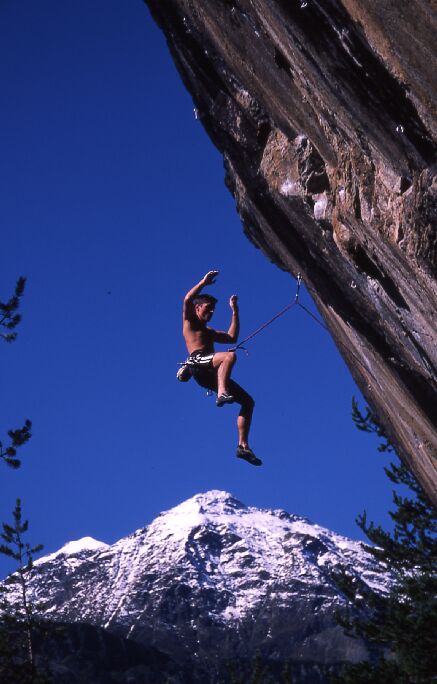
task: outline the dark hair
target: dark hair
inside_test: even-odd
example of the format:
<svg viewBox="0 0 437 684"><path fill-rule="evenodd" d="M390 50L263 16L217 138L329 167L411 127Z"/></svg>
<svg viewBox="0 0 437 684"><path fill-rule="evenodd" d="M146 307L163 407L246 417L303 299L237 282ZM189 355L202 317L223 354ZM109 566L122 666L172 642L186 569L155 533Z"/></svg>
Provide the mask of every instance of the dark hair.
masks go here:
<svg viewBox="0 0 437 684"><path fill-rule="evenodd" d="M193 305L195 306L199 304L208 303L212 304L215 308L215 306L218 300L213 296L209 294L205 293L206 294L200 294L194 297L192 300Z"/></svg>

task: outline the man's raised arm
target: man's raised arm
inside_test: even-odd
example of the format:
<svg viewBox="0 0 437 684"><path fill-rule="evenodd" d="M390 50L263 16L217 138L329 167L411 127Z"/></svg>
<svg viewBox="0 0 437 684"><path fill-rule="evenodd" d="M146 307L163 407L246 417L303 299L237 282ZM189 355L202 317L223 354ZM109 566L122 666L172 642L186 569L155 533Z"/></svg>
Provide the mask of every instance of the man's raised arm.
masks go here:
<svg viewBox="0 0 437 684"><path fill-rule="evenodd" d="M238 303L238 299L236 295L232 295L229 302L230 306L232 310L232 317L230 326L227 332L221 331L214 331L214 341L224 344L229 343L237 343L240 330L239 310Z"/></svg>
<svg viewBox="0 0 437 684"><path fill-rule="evenodd" d="M239 334L240 328L239 314L238 299L236 295L232 295L229 303L232 310L232 315L231 324L229 328L228 333L231 342L237 342Z"/></svg>
<svg viewBox="0 0 437 684"><path fill-rule="evenodd" d="M205 275L203 279L188 292L185 296L184 300L185 302L190 300L200 293L203 288L204 287L209 284L213 284L219 272L217 271L210 271Z"/></svg>
<svg viewBox="0 0 437 684"><path fill-rule="evenodd" d="M218 275L219 271L209 271L200 282L196 285L185 295L184 300L184 314L185 316L187 304L188 306L192 299L196 297L201 291L204 287L215 282L215 280Z"/></svg>

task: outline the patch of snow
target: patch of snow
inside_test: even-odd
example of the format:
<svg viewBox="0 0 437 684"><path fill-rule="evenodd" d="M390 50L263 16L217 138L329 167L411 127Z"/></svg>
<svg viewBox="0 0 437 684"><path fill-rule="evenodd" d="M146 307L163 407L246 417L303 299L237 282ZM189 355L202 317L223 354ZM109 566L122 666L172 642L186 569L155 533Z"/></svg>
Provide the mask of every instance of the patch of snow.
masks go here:
<svg viewBox="0 0 437 684"><path fill-rule="evenodd" d="M87 536L77 540L69 542L55 552L46 556L40 558L33 563L36 565L49 562L62 555L66 556L75 555L87 551L97 551L109 548L108 544L99 541Z"/></svg>

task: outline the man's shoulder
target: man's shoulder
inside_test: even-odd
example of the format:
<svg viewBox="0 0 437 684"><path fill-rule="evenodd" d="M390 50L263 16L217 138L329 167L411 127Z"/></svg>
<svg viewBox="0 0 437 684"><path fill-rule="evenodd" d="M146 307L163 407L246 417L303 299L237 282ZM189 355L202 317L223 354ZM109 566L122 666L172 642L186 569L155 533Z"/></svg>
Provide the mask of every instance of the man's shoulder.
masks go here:
<svg viewBox="0 0 437 684"><path fill-rule="evenodd" d="M207 331L207 329L204 325L203 326L199 320L194 317L185 317L183 321L183 327L184 331L189 332L198 333L203 331Z"/></svg>
<svg viewBox="0 0 437 684"><path fill-rule="evenodd" d="M185 297L183 301L183 308L184 312L187 311L194 311L194 307L193 302L191 297Z"/></svg>
<svg viewBox="0 0 437 684"><path fill-rule="evenodd" d="M193 326L199 323L198 319L193 315L186 314L184 318L184 323L188 324L192 326Z"/></svg>

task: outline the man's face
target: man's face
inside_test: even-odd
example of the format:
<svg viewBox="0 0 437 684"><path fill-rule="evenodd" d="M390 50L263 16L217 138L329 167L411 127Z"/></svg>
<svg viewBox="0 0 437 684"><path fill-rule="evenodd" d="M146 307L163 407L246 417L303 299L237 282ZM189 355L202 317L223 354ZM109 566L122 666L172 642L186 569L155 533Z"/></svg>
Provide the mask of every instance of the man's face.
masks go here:
<svg viewBox="0 0 437 684"><path fill-rule="evenodd" d="M200 321L205 322L205 323L210 321L214 312L215 308L214 304L209 302L205 302L197 304L195 308L196 314Z"/></svg>

